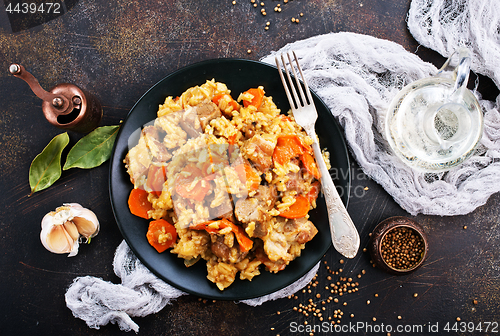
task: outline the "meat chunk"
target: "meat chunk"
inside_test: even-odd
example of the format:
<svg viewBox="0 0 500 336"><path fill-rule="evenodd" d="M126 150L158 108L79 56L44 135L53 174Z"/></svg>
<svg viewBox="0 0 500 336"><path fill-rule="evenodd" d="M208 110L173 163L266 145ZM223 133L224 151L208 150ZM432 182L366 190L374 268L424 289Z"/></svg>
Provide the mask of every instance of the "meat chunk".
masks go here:
<svg viewBox="0 0 500 336"><path fill-rule="evenodd" d="M297 191L298 194L302 194L305 190L304 189L305 185L303 176L302 171L298 170L300 171L295 172L291 171L288 172L287 177L288 179L285 184L286 186L286 190L291 191ZM299 160L295 158L291 160L291 164L292 163L298 166L299 164Z"/></svg>
<svg viewBox="0 0 500 336"><path fill-rule="evenodd" d="M220 236L218 235L215 240L211 245L211 251L219 258L226 261L229 260L230 254L230 247L229 247L225 244L224 243L224 236Z"/></svg>
<svg viewBox="0 0 500 336"><path fill-rule="evenodd" d="M257 133L243 145L243 151L259 170L262 173L271 168L273 162L272 157L275 146L273 142L265 139Z"/></svg>
<svg viewBox="0 0 500 336"><path fill-rule="evenodd" d="M200 122L195 108L191 108L186 110L186 111L181 114L183 114L181 120L179 121L179 125L190 137L195 138L202 134L203 132L201 128Z"/></svg>
<svg viewBox="0 0 500 336"><path fill-rule="evenodd" d="M248 223L252 221L260 221L264 220L265 212L259 206L259 201L252 197L244 199L241 199L236 202L235 209L235 213L236 217L240 222L244 223Z"/></svg>
<svg viewBox="0 0 500 336"><path fill-rule="evenodd" d="M162 142L160 138L159 129L154 126L146 126L142 131L141 137L142 136L144 137L145 143L151 154L158 162L166 162L172 158L172 155L168 151L164 144Z"/></svg>
<svg viewBox="0 0 500 336"><path fill-rule="evenodd" d="M211 236L211 250L214 255L218 257L220 261L228 263L237 263L244 259L247 256L248 252L243 252L241 251L234 235L231 231L230 233L222 235L216 234Z"/></svg>
<svg viewBox="0 0 500 336"><path fill-rule="evenodd" d="M313 223L308 220L304 217L296 219L288 219L284 227L284 232L288 239L286 240L292 240L300 244L303 244L313 239L318 232L317 228L315 227Z"/></svg>
<svg viewBox="0 0 500 336"><path fill-rule="evenodd" d="M217 105L210 101L205 101L195 106L194 109L195 110L200 122L201 128L203 130L205 130L206 126L210 123L210 121L219 117L222 115L220 110Z"/></svg>
<svg viewBox="0 0 500 336"><path fill-rule="evenodd" d="M267 211L273 208L276 201L276 191L274 187L260 185L259 188L254 196L238 200L235 206L235 214L237 219L242 223L257 222L261 222L269 218Z"/></svg>
<svg viewBox="0 0 500 336"><path fill-rule="evenodd" d="M277 217L276 222L274 226L275 230L270 231L269 234L262 238L264 244L263 249L271 262L283 262L286 264L300 255L300 250L304 248L304 244L313 239L313 238L318 232L315 226L305 218L293 219L288 219L281 217Z"/></svg>
<svg viewBox="0 0 500 336"><path fill-rule="evenodd" d="M146 174L151 163L152 159L150 152L147 147L146 142L144 138L141 133L138 144L129 150L124 160L125 166L130 177L131 182L138 187L136 184L140 179L140 178Z"/></svg>
<svg viewBox="0 0 500 336"><path fill-rule="evenodd" d="M253 223L254 226L250 229L250 237L262 237L266 235L268 231L266 223L271 217L268 212L268 211L274 207L276 200L276 190L274 186L270 187L261 185L254 196L245 199L241 199L236 202L234 212L237 219L248 227L248 224Z"/></svg>

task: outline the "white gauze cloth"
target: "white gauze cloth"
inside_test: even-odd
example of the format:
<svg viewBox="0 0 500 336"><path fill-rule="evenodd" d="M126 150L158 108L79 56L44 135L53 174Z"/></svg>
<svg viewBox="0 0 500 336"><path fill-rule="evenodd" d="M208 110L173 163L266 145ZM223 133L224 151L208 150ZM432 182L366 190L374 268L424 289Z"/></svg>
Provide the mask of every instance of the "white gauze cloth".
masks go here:
<svg viewBox="0 0 500 336"><path fill-rule="evenodd" d="M490 195L500 190L500 115L496 104L479 99L484 115L485 126L482 139L473 156L463 164L445 173L423 173L410 168L392 154L384 134L385 114L392 99L400 89L411 82L437 73L437 67L425 62L396 43L368 36L351 33L330 33L289 44L280 50L262 59L263 62L275 64L275 56L287 51L294 50L310 87L320 96L343 127L346 140L353 155L365 174L377 182L410 214L415 215L419 213L446 216L467 214L486 202Z"/></svg>
<svg viewBox="0 0 500 336"><path fill-rule="evenodd" d="M109 323L117 324L121 330L139 332L139 326L133 321L131 317L142 317L159 312L168 304L179 297L186 294L161 280L142 264L123 240L116 250L113 265L115 274L121 279L121 284L115 284L96 277L88 276L75 278L65 295L66 306L72 311L74 316L85 321L89 327L97 329ZM319 268L318 262L310 271L294 283L274 293L258 298L239 301L252 306L257 306L267 301L283 298L293 294L307 285L316 274Z"/></svg>
<svg viewBox="0 0 500 336"><path fill-rule="evenodd" d="M476 72L490 77L500 88L500 8L498 0L412 0L407 21L409 30L419 43L438 52L445 57L449 57L459 45L467 46L472 54L472 63L471 68Z"/></svg>

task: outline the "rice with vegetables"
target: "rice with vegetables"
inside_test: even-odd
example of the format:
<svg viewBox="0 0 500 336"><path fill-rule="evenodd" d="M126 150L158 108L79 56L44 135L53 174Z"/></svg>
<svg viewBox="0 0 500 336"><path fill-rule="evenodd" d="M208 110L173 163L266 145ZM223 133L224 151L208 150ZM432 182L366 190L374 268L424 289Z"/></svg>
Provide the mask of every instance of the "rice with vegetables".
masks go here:
<svg viewBox="0 0 500 336"><path fill-rule="evenodd" d="M208 277L221 290L228 287L238 275L241 280L251 280L264 269L273 272L281 271L293 260L300 255L305 246L318 232L308 215L309 210L316 206L316 199L320 189L318 169L312 153L312 141L290 115L282 115L270 96L266 96L263 86L240 93L235 101L225 84L212 80L186 90L179 98L168 97L159 108L156 119L141 129L139 140L129 151L124 161L134 187L129 198L129 208L133 214L151 220L147 236L149 243L160 252L169 249L190 266L202 259L206 261Z"/></svg>

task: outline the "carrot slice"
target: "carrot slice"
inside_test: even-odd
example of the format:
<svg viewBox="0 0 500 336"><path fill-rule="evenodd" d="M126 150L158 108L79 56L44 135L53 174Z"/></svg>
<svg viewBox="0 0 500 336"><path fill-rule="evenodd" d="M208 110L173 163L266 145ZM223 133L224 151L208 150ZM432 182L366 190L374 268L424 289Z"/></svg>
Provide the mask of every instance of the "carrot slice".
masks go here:
<svg viewBox="0 0 500 336"><path fill-rule="evenodd" d="M255 108L259 108L262 103L264 95L264 93L263 89L259 87L260 88L251 88L244 93L248 93L252 95L253 97L251 101L248 101L244 100L243 103L244 106L247 107L251 105L257 107Z"/></svg>
<svg viewBox="0 0 500 336"><path fill-rule="evenodd" d="M212 98L212 102L216 104L220 108L219 104L221 101L222 100L226 100L230 103L229 104L235 111L239 111L239 109L240 105L228 94L227 94L222 93L217 95Z"/></svg>
<svg viewBox="0 0 500 336"><path fill-rule="evenodd" d="M148 200L148 192L142 189L133 189L130 193L128 200L128 205L131 213L137 216L142 218L149 219L148 211L153 209L152 204Z"/></svg>
<svg viewBox="0 0 500 336"><path fill-rule="evenodd" d="M300 218L304 217L308 212L309 210L310 205L309 201L305 196L299 195L295 197L296 201L286 210L280 212L280 216L291 219Z"/></svg>
<svg viewBox="0 0 500 336"><path fill-rule="evenodd" d="M146 183L147 187L149 187L156 196L160 196L161 193L163 188L163 185L166 180L166 174L165 167L163 166L157 166L151 165L149 169L147 178Z"/></svg>
<svg viewBox="0 0 500 336"><path fill-rule="evenodd" d="M312 176L318 180L321 178L321 175L316 162L313 156L306 152L301 155L301 160L304 165L306 169Z"/></svg>
<svg viewBox="0 0 500 336"><path fill-rule="evenodd" d="M246 163L242 163L244 164L236 165L235 169L241 182L246 184L247 189L250 191L257 190L259 187L261 180L260 176L257 171L256 171L252 168L250 164Z"/></svg>
<svg viewBox="0 0 500 336"><path fill-rule="evenodd" d="M193 187L192 184L197 177L203 177L203 172L193 164L188 164L177 177L175 183L175 190L180 196L201 202L205 197L209 191L211 187L210 182L206 179L200 178ZM189 173L186 177L182 172Z"/></svg>
<svg viewBox="0 0 500 336"><path fill-rule="evenodd" d="M244 229L228 220L224 218L222 219L213 221L209 221L197 224L189 227L190 229L199 230L205 230L211 234L215 234L219 232L219 230L230 227L234 234L240 246L240 251L246 252L250 250L253 246L253 242L246 234ZM218 223L218 229L208 226L213 223Z"/></svg>
<svg viewBox="0 0 500 336"><path fill-rule="evenodd" d="M177 239L177 233L174 225L163 219L159 219L150 222L146 236L149 243L152 246L160 253L173 246Z"/></svg>
<svg viewBox="0 0 500 336"><path fill-rule="evenodd" d="M318 196L321 189L321 186L319 181L316 181L312 183L310 191L308 192L306 196L310 204L311 203L318 198Z"/></svg>
<svg viewBox="0 0 500 336"><path fill-rule="evenodd" d="M282 165L289 161L293 158L303 154L305 150L299 138L295 135L286 135L278 138L276 146L273 153L273 161L281 165Z"/></svg>

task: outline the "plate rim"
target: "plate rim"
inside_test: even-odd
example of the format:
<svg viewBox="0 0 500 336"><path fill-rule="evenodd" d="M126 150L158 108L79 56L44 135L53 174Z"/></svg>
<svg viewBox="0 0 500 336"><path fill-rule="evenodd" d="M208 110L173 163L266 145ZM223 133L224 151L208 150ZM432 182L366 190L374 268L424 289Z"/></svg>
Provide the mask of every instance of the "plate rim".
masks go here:
<svg viewBox="0 0 500 336"><path fill-rule="evenodd" d="M116 140L113 146L110 159L108 180L109 196L114 218L122 236L133 253L148 269L159 278L175 288L187 293L208 299L227 300L243 300L250 299L267 295L277 291L276 289L252 295L240 296L234 296L224 295L224 291L220 291L218 295L205 294L188 289L166 278L159 273L136 249L134 245L129 241L118 219L116 206L113 200L113 169L116 153L116 147L119 139L124 127L120 127ZM217 63L241 63L242 65L250 63L255 65L268 67L278 72L277 66L259 61L237 58L214 58L193 63L177 69L162 78L146 90L134 104L130 109L123 120L122 125L125 125L129 117L137 107L148 95L152 91L170 78L187 71L191 69ZM337 128L340 134L341 146L345 156L347 167L347 177L345 185L346 189L346 197L342 200L347 209L349 203L352 178L350 168L350 159L343 129L337 120L331 113L330 109L321 98L311 89L313 97L320 101L329 112L332 120ZM327 248L318 257L313 259L314 263L304 272L293 279L286 282L279 290L285 288L305 275L316 265L332 246L330 243Z"/></svg>

